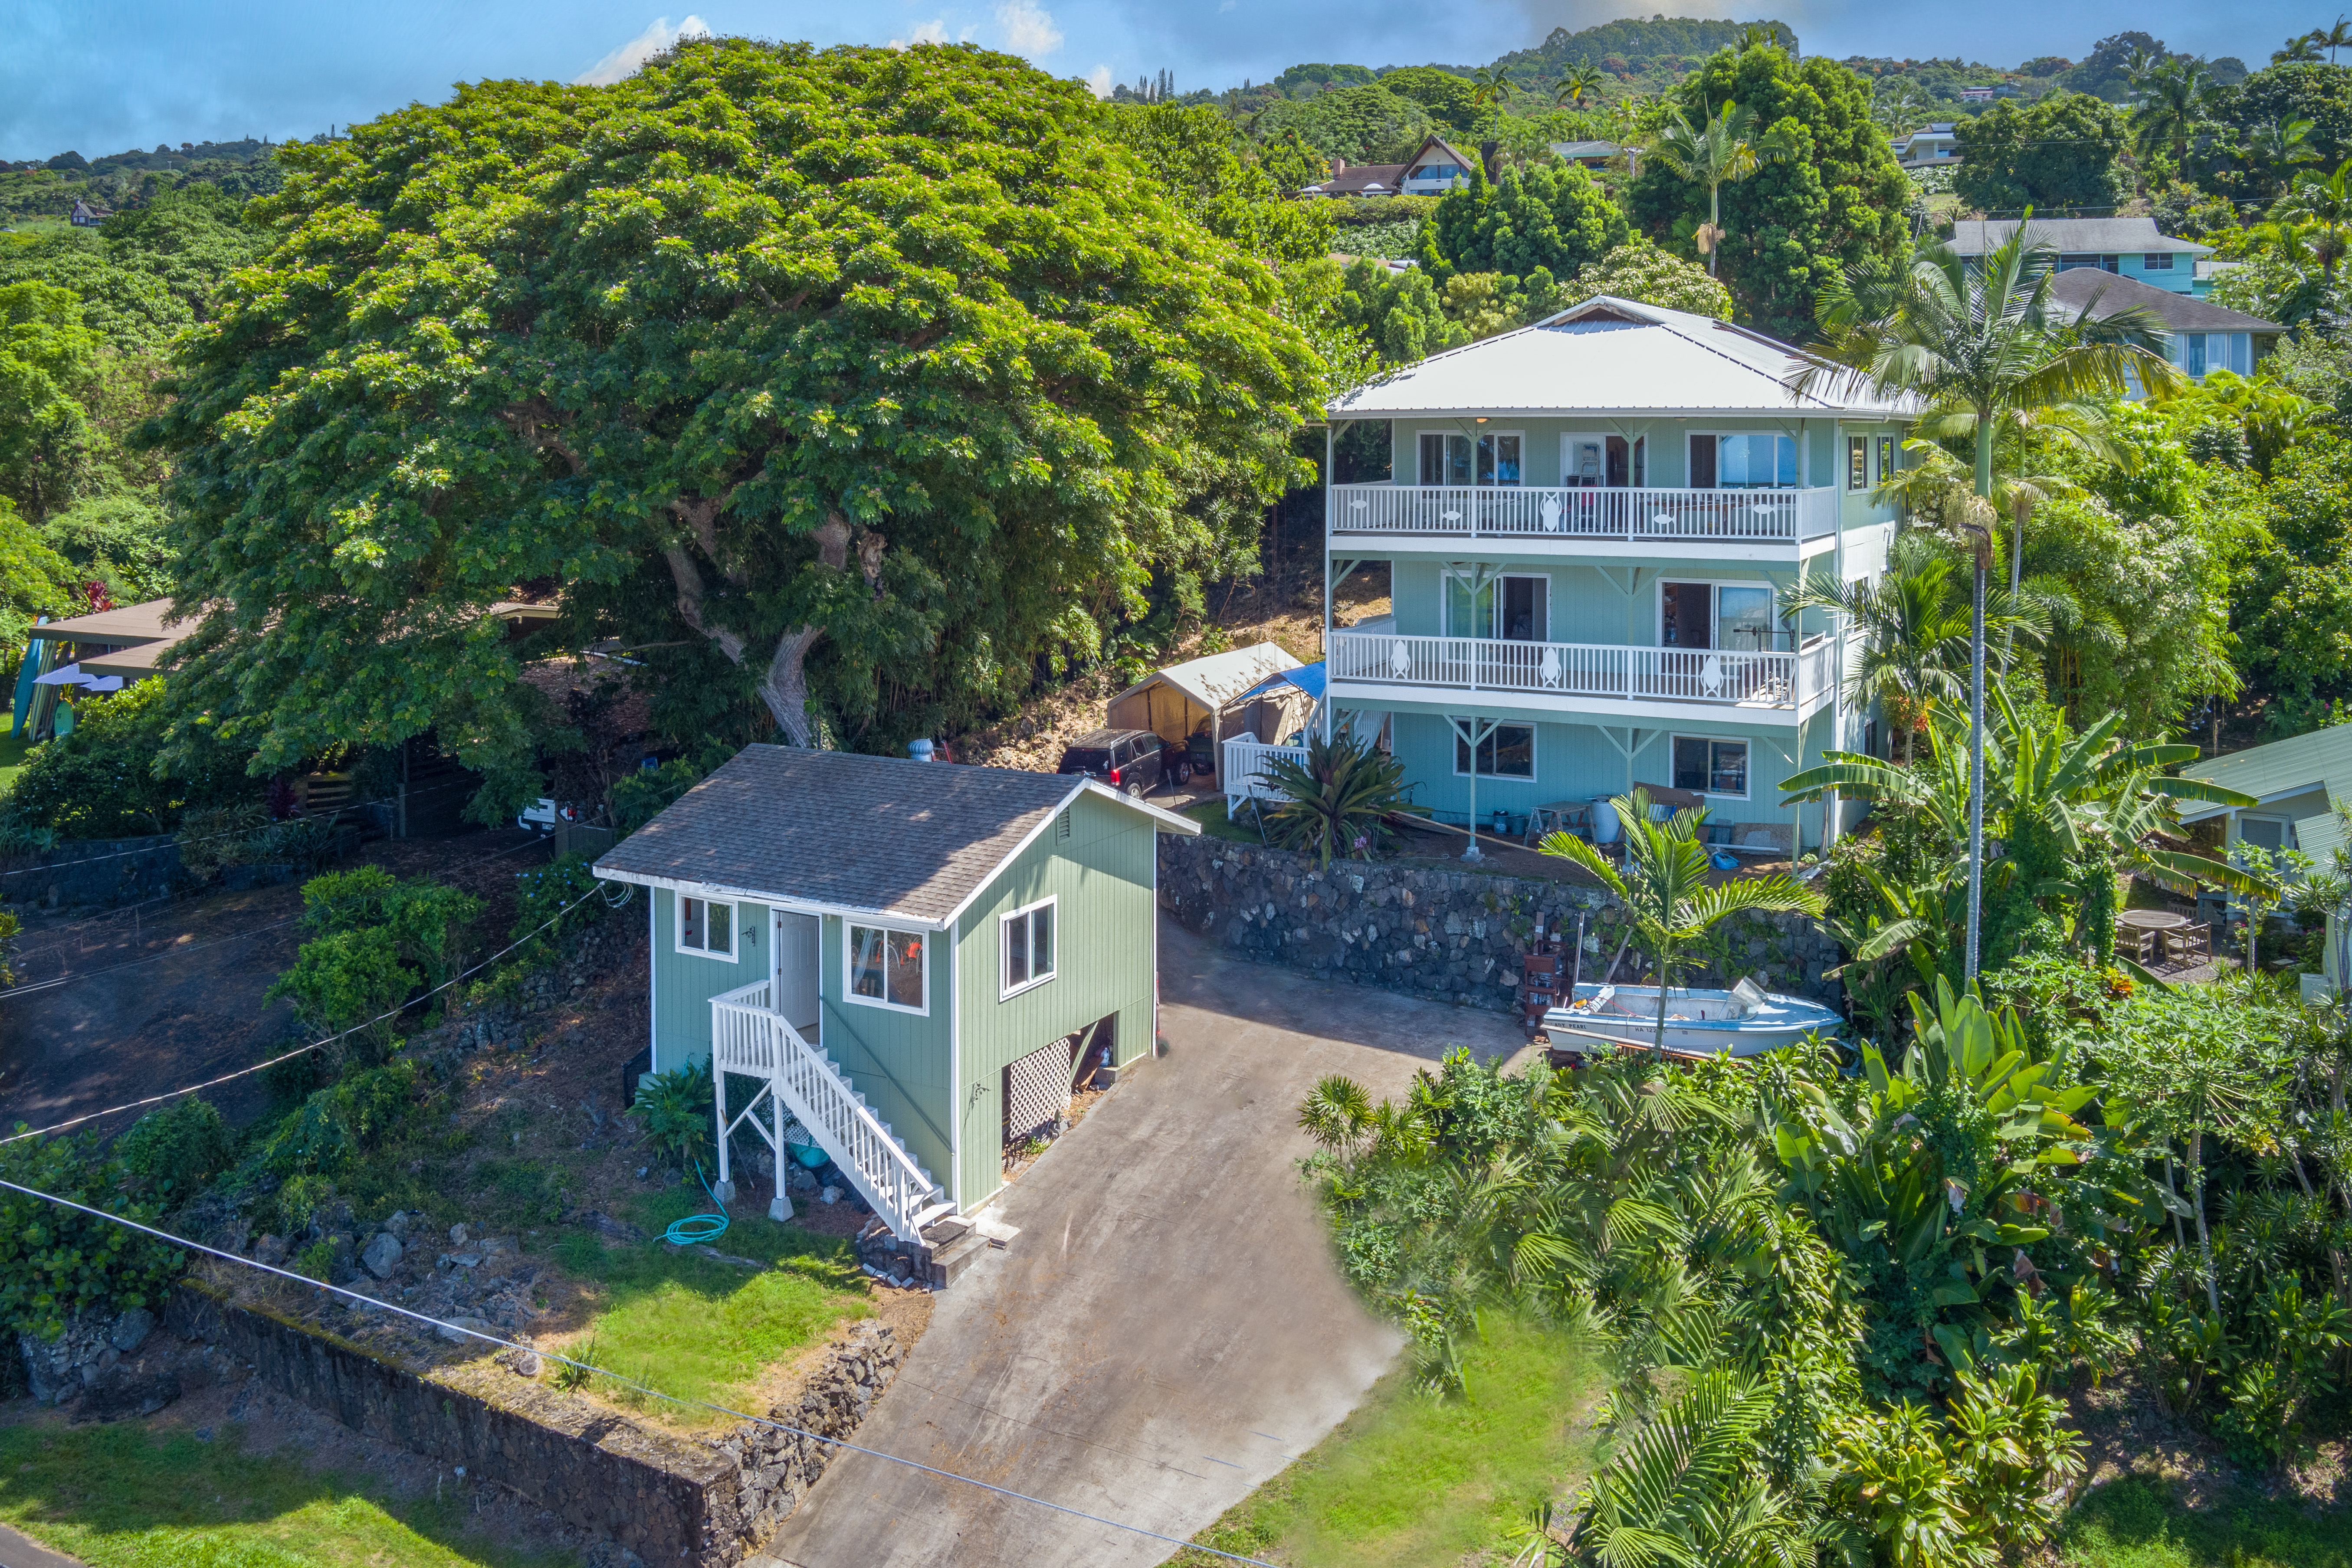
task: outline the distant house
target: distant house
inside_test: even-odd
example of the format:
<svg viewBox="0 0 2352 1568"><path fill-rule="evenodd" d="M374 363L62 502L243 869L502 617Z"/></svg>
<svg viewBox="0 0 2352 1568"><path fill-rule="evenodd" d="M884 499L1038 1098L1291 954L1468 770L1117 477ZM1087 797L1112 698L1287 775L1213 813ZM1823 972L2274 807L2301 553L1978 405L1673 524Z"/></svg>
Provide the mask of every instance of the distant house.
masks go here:
<svg viewBox="0 0 2352 1568"><path fill-rule="evenodd" d="M1959 159L1954 122L1936 122L1916 130L1905 136L1893 139L1891 145L1898 163L1906 170L1957 164Z"/></svg>
<svg viewBox="0 0 2352 1568"><path fill-rule="evenodd" d="M2052 281L2052 303L2067 316L2101 319L2133 307L2144 308L2163 321L2168 333L2167 357L2187 375L2197 380L2218 369L2246 376L2274 348L2284 326L2185 294L2157 288L2131 278L2078 268L2060 272Z"/></svg>
<svg viewBox="0 0 2352 1568"><path fill-rule="evenodd" d="M1437 195L1468 184L1477 161L1436 136L1430 136L1402 164L1347 164L1344 160L1334 160L1332 175L1324 182L1302 188L1299 195L1313 196L1377 196L1399 195Z"/></svg>
<svg viewBox="0 0 2352 1568"><path fill-rule="evenodd" d="M2094 268L2179 294L2199 294L2198 263L2214 253L2210 247L2161 234L2152 217L2050 218L2036 216L2030 221L2034 238L2058 251L2061 268ZM1968 220L1956 223L1951 246L1962 257L1979 258L2006 242L2018 226L2017 220Z"/></svg>
<svg viewBox="0 0 2352 1568"><path fill-rule="evenodd" d="M2000 88L1996 85L1966 86L1959 89L1959 97L1962 102L1992 102Z"/></svg>
<svg viewBox="0 0 2352 1568"><path fill-rule="evenodd" d="M1568 162L1591 169L1604 169L1620 156L1620 145L1611 141L1598 140L1550 143L1550 152Z"/></svg>
<svg viewBox="0 0 2352 1568"><path fill-rule="evenodd" d="M69 221L73 226L95 227L99 226L109 214L90 207L85 200L76 199L70 214Z"/></svg>

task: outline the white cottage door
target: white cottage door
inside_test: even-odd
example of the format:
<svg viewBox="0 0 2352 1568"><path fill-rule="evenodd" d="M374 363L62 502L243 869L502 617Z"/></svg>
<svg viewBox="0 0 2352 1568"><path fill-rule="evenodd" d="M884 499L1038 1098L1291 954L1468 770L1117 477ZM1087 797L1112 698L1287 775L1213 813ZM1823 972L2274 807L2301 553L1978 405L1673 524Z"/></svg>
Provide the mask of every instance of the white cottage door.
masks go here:
<svg viewBox="0 0 2352 1568"><path fill-rule="evenodd" d="M772 910L772 975L777 1009L805 1037L814 1039L819 1013L820 926L817 916Z"/></svg>

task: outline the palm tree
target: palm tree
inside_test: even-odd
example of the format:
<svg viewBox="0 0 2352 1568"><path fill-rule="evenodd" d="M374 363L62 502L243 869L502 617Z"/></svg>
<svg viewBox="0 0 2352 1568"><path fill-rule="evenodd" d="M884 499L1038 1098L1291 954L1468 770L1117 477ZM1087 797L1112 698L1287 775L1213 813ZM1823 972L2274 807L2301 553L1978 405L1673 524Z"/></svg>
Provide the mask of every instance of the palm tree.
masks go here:
<svg viewBox="0 0 2352 1568"><path fill-rule="evenodd" d="M2324 47L2326 35L2315 31L2289 39L2284 47L2272 53L2272 64L2294 63L2316 63L2320 58L2320 48Z"/></svg>
<svg viewBox="0 0 2352 1568"><path fill-rule="evenodd" d="M1831 610L1862 633L1862 646L1846 682L1848 702L1857 709L1875 704L1886 713L1893 731L1905 737L1903 762L1912 760L1914 734L1938 703L1957 703L1965 692L1961 674L1971 658L1969 598L1948 558L1903 559L1916 554L1910 535L1897 543L1897 558L1882 576L1845 582L1828 572L1817 572L1781 595L1780 610L1790 616L1807 609ZM2041 605L1996 593L1988 600L1986 625L2003 635L2004 657L2015 631L2037 638L2050 632L2049 614Z"/></svg>
<svg viewBox="0 0 2352 1568"><path fill-rule="evenodd" d="M1632 916L1640 941L1657 960L1659 988L1654 1048L1663 1055L1668 994L1683 949L1727 916L1739 911L1798 911L1819 917L1824 908L1822 895L1779 874L1715 882L1710 855L1697 839L1704 811L1685 807L1663 823L1653 819L1648 791L1640 788L1612 802L1627 837L1624 873L1594 847L1562 831L1550 834L1538 847L1540 853L1574 861L1596 876Z"/></svg>
<svg viewBox="0 0 2352 1568"><path fill-rule="evenodd" d="M1500 109L1507 105L1517 89L1502 63L1473 71L1470 78L1472 85L1470 99L1473 103L1482 108Z"/></svg>
<svg viewBox="0 0 2352 1568"><path fill-rule="evenodd" d="M1914 129L1927 114L1927 105L1915 84L1906 79L1881 79L1873 89L1873 119L1879 128L1893 135L1901 135Z"/></svg>
<svg viewBox="0 0 2352 1568"><path fill-rule="evenodd" d="M2352 21L2348 21L2345 15L2339 13L2339 17L2330 29L2315 31L2309 36L2314 43L2327 49L2329 63L2335 65L2337 48L2344 47L2352 47Z"/></svg>
<svg viewBox="0 0 2352 1568"><path fill-rule="evenodd" d="M2191 132L2213 104L2219 89L2204 60L2183 58L2161 60L2133 78L2139 98L2132 121L2137 149L2144 158L2161 147L2169 147L2176 162L2185 157Z"/></svg>
<svg viewBox="0 0 2352 1568"><path fill-rule="evenodd" d="M2273 218L2300 219L2310 256L2320 263L2324 276L2332 282L2333 268L2352 247L2352 159L2346 160L2331 175L2323 176L2307 170L2296 174L2293 186L2273 209Z"/></svg>
<svg viewBox="0 0 2352 1568"><path fill-rule="evenodd" d="M1710 278L1716 274L1717 251L1723 233L1719 219L1719 190L1722 184L1742 181L1756 174L1766 161L1780 161L1781 152L1761 150L1748 137L1755 125L1755 114L1728 100L1719 113L1709 118L1703 130L1693 127L1679 104L1668 107L1666 123L1647 147L1677 176L1706 186L1709 197L1709 220L1698 234L1699 247L1707 255Z"/></svg>
<svg viewBox="0 0 2352 1568"><path fill-rule="evenodd" d="M2270 120L2250 128L2239 154L2267 192L2283 188L2292 181L2296 164L2318 161L2318 153L2307 144L2314 122L2308 119Z"/></svg>
<svg viewBox="0 0 2352 1568"><path fill-rule="evenodd" d="M2051 307L2057 256L2021 222L2005 242L1974 263L1939 244L1908 264L1866 261L1831 279L1818 298L1823 337L1816 357L1798 362L1787 378L1793 392L1809 395L1834 383L1887 398L1916 397L1931 414L1966 414L1973 417L1977 510L1956 521L1974 538L1976 559L1970 694L1972 774L1969 837L1969 890L1965 983L1977 975L1982 890L1982 752L1985 641L1983 609L1991 542L1994 446L2000 419L2014 412L2133 395L2139 385L2160 396L2179 385L2179 374L2152 348L2146 317L2135 312L2069 321Z"/></svg>
<svg viewBox="0 0 2352 1568"><path fill-rule="evenodd" d="M1588 94L1600 86L1606 77L1599 68L1588 60L1579 62L1563 74L1555 87L1555 102L1582 110Z"/></svg>

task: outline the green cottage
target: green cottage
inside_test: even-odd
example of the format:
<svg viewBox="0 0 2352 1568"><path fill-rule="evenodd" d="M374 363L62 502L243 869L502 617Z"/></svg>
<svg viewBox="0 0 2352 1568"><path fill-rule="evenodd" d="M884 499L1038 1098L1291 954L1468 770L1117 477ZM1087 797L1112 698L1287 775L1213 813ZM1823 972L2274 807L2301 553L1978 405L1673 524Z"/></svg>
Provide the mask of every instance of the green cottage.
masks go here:
<svg viewBox="0 0 2352 1568"><path fill-rule="evenodd" d="M1198 825L1086 778L756 744L746 749L596 863L597 876L648 889L651 924L651 1053L656 1072L709 1058L717 1085L721 1196L732 1193L726 1133L749 1124L778 1154L774 1217L790 1215L782 1184L787 1129L797 1121L900 1239L911 1241L941 1216L972 1210L1002 1187L1004 1149L1053 1124L1083 1073L1129 1064L1153 1048L1156 1000L1156 833L1198 833Z"/></svg>

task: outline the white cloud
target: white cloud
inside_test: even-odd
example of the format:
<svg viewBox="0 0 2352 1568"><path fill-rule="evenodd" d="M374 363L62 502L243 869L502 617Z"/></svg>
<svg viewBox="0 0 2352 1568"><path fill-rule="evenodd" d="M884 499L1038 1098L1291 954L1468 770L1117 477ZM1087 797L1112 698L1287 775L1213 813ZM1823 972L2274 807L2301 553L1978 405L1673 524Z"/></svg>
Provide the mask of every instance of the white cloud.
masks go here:
<svg viewBox="0 0 2352 1568"><path fill-rule="evenodd" d="M948 35L942 17L918 24L908 38L893 38L887 46L894 49L904 49L913 45L943 45L948 42Z"/></svg>
<svg viewBox="0 0 2352 1568"><path fill-rule="evenodd" d="M573 85L614 85L631 76L650 58L687 37L710 37L710 29L699 16L688 16L676 29L671 28L667 16L655 20L644 32L617 47L573 81Z"/></svg>
<svg viewBox="0 0 2352 1568"><path fill-rule="evenodd" d="M1033 0L1001 0L995 9L995 18L1005 37L1006 45L1015 53L1033 58L1051 55L1061 47L1065 37L1049 13Z"/></svg>
<svg viewBox="0 0 2352 1568"><path fill-rule="evenodd" d="M1114 82L1111 68L1107 64L1098 64L1087 77L1086 80L1097 99L1108 99L1112 93Z"/></svg>

